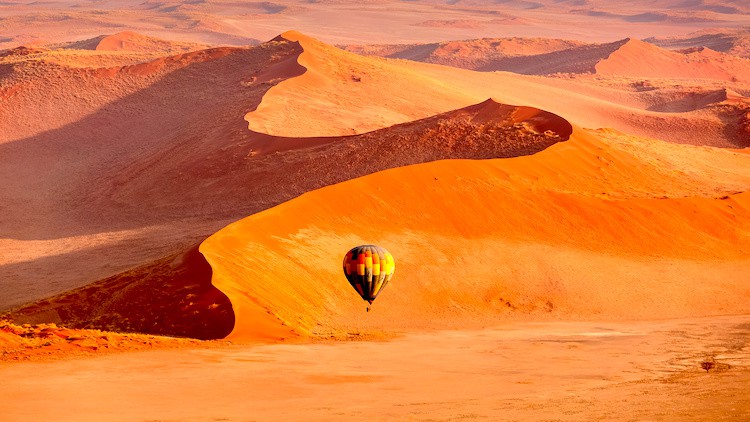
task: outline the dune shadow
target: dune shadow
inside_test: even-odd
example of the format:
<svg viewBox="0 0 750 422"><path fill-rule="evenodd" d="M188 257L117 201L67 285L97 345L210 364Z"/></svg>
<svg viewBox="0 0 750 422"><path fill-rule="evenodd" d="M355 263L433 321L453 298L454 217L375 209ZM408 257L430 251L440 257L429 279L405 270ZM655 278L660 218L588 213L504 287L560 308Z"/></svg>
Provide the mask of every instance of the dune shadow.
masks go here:
<svg viewBox="0 0 750 422"><path fill-rule="evenodd" d="M166 182L178 184L170 187L188 195L195 195L195 189L188 185L206 175L190 173L187 178L177 173L191 169L171 168L175 180L152 180L150 188L141 192L128 188L128 182L148 172L152 158L173 155L183 148L192 150L191 157L248 141L252 135L247 129L245 114L256 109L267 91L283 80L303 73L305 69L295 62L302 50L298 43L277 40L258 47L246 48L222 47L188 53L130 66L100 69L71 69L50 65L34 72L46 86L49 97L66 97L59 92L81 90L77 97L102 96L115 98L74 122L25 138L0 143L3 164L0 168L0 198L8 209L0 226L0 237L21 240L47 240L142 228L165 221L206 215L189 201L165 205L152 200L160 194L149 195L149 190L160 189ZM287 69L280 78L254 83L255 75L275 66ZM126 95L119 97L122 91L131 91Z"/></svg>
<svg viewBox="0 0 750 422"><path fill-rule="evenodd" d="M522 74L533 75L545 75L557 73L595 73L595 67L598 62L606 58L626 43L627 39L604 44L593 44L529 56L505 57L483 64L474 70L481 71L505 71Z"/></svg>
<svg viewBox="0 0 750 422"><path fill-rule="evenodd" d="M226 337L234 327L234 315L230 301L223 293L212 285L212 269L196 246L183 253L172 255L149 264L56 296L26 305L7 314L9 318L18 323L32 323L53 322L74 328L88 328L122 332L133 332L205 339L216 339Z"/></svg>

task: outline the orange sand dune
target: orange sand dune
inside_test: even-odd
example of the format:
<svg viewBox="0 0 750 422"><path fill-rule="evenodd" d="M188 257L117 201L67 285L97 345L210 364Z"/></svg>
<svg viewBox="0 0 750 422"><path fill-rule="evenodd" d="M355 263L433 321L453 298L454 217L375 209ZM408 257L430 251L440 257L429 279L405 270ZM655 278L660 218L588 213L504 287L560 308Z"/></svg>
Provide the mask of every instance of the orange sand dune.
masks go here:
<svg viewBox="0 0 750 422"><path fill-rule="evenodd" d="M677 177L664 181L660 176L660 163L613 146L578 130L570 140L528 157L477 162L449 160L389 170L312 192L233 224L207 239L199 248L214 269L213 283L231 299L237 320L232 338L251 338L258 335L255 317L245 318L245 308L259 304L302 335L338 336L350 331L386 331L491 324L501 318L541 319L552 318L581 319L660 318L745 312L750 286L741 269L748 266L750 205L748 192L747 156L715 150L715 158L723 157L745 168L744 192L676 197L660 196L658 192L680 182ZM372 242L386 246L397 258L397 270L392 283L376 302L373 312L364 315L364 304L344 281L337 264L349 245ZM679 147L686 156L702 156L702 149ZM690 185L709 189L715 182L706 178Z"/></svg>
<svg viewBox="0 0 750 422"><path fill-rule="evenodd" d="M246 116L251 130L281 136L335 136L369 131L476 103L490 97L507 104L522 104L549 111L562 116L577 125L590 128L611 127L632 134L674 142L729 147L750 145L750 141L737 128L747 104L707 108L687 113L665 113L658 108L674 100L675 82L665 81L664 89L640 89L636 83L644 83L643 79L630 80L634 85L625 91L619 86L597 86L586 81L555 79L500 73L471 72L464 70L414 62L363 57L326 45L297 32L288 32L281 37L299 43L303 51L298 61L306 70L302 76L284 81L270 90L256 110ZM575 60L575 50L570 50L566 60ZM686 88L687 95L696 88ZM617 50L616 46L609 46L609 51ZM295 117L306 116L304 120Z"/></svg>
<svg viewBox="0 0 750 422"><path fill-rule="evenodd" d="M596 64L596 74L667 78L714 79L739 82L750 83L750 60L738 58L706 48L701 48L683 53L670 51L642 41L630 39L605 59Z"/></svg>

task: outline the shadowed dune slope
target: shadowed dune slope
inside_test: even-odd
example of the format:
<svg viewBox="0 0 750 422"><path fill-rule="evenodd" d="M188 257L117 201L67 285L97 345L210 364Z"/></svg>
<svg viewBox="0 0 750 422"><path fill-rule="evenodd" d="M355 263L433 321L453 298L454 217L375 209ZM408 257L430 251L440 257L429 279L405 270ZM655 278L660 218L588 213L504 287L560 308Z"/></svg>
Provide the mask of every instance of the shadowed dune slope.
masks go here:
<svg viewBox="0 0 750 422"><path fill-rule="evenodd" d="M633 140L614 133L588 134L578 129L570 139L531 156L487 161L448 160L388 170L304 194L298 198L230 225L202 243L200 249L214 270L212 283L229 297L235 311L236 324L231 338L251 338L258 335L258 321L244 309L260 302L277 318L302 335L345 337L349 331L380 332L493 324L505 319L584 319L657 318L738 313L745 312L750 286L741 269L748 267L750 202L746 155L714 149L711 158L746 169L739 179L731 171L713 179L697 172L687 191L678 192L682 178L674 167L686 169L705 152L698 148L656 145L641 149L628 147ZM396 259L395 277L367 315L364 303L348 285L339 267L343 255L353 244L378 243L391 251ZM722 189L736 189L737 184L745 190L721 194ZM697 165L708 168L714 164L699 160ZM664 190L685 196L661 195ZM640 154L652 148L653 156Z"/></svg>
<svg viewBox="0 0 750 422"><path fill-rule="evenodd" d="M234 324L234 317L229 299L211 284L211 268L195 246L185 252L165 257L152 263L105 279L66 293L27 305L15 311L12 315L14 319L28 323L63 323L70 328L97 328L110 331L146 333L208 339L222 338L230 332Z"/></svg>

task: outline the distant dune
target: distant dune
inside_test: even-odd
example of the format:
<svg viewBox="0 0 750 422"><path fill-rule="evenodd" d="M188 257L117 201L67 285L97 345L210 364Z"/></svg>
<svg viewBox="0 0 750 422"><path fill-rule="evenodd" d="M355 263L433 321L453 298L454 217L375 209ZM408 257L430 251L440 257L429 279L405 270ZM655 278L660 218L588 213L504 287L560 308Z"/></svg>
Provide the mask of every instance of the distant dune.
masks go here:
<svg viewBox="0 0 750 422"><path fill-rule="evenodd" d="M750 31L744 30L704 30L682 36L662 37L653 37L643 40L664 48L675 49L684 49L705 47L714 50L750 60Z"/></svg>
<svg viewBox="0 0 750 422"><path fill-rule="evenodd" d="M438 41L509 37L540 37L574 39L590 42L604 43L623 38L669 37L711 28L740 29L749 25L750 6L741 1L706 0L692 1L659 0L644 2L617 0L607 1L560 1L556 0L504 1L463 0L446 2L381 0L360 1L355 8L348 2L337 0L285 0L244 2L221 0L181 1L155 0L132 4L118 0L105 0L94 2L59 1L52 2L11 2L0 9L3 31L0 37L0 49L14 48L22 45L47 44L71 40L87 40L105 34L133 31L167 39L214 45L255 45L289 29L298 29L328 43L352 44L434 43Z"/></svg>
<svg viewBox="0 0 750 422"><path fill-rule="evenodd" d="M405 59L446 65L475 70L511 70L503 68L504 64L513 58L539 55L586 45L580 41L533 38L506 38L454 41L426 44L392 45L347 45L342 48L360 54Z"/></svg>
<svg viewBox="0 0 750 422"><path fill-rule="evenodd" d="M471 40L425 45L380 45L368 46L356 45L346 46L346 49L357 53L427 62L481 71L505 71L533 75L544 75L558 73L584 73L651 78L676 78L709 79L746 83L750 82L750 61L741 58L739 54L723 54L704 45L683 51L672 51L635 39L627 39L604 44L586 44L567 41L538 39ZM662 41L663 45L695 45L697 39L676 42Z"/></svg>
<svg viewBox="0 0 750 422"><path fill-rule="evenodd" d="M85 50L108 51L121 51L168 55L181 53L208 48L205 44L189 43L163 40L158 38L148 36L131 31L125 31L110 35L103 35L93 38L64 44L60 45L65 49Z"/></svg>
<svg viewBox="0 0 750 422"><path fill-rule="evenodd" d="M675 52L663 49L648 43L636 40L629 40L605 59L597 63L595 67L597 74L666 78L713 79L746 83L750 82L750 60L738 58L706 48L701 48L684 52Z"/></svg>

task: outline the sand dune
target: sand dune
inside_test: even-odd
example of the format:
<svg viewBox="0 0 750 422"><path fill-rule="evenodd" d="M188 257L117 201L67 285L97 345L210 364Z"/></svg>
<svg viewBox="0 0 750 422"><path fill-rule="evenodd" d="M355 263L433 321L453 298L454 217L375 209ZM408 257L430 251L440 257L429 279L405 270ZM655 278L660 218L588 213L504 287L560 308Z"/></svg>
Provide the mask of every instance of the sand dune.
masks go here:
<svg viewBox="0 0 750 422"><path fill-rule="evenodd" d="M747 83L750 79L750 62L732 54L725 54L701 44L686 51L672 51L635 39L628 38L623 40L602 44L586 44L550 39L467 40L427 45L382 45L366 46L356 45L346 46L347 50L365 54L394 58L400 58L481 71L505 71L533 75L546 75L558 73L587 73L648 78L711 79ZM679 43L694 45L700 41L692 38ZM665 40L662 45L679 45L678 40L671 43ZM705 42L711 46L719 43Z"/></svg>
<svg viewBox="0 0 750 422"><path fill-rule="evenodd" d="M664 48L675 49L683 49L703 47L713 50L748 59L750 59L750 33L746 30L728 30L706 29L682 36L662 37L652 37L644 40Z"/></svg>
<svg viewBox="0 0 750 422"><path fill-rule="evenodd" d="M14 316L32 321L65 320L73 324L214 338L223 336L231 324L227 303L207 285L207 272L179 264L189 246L238 218L261 212L229 227L201 246L213 268L214 284L229 297L234 311L236 338L281 338L296 334L339 335L353 327L342 315L360 309L332 280L338 266L320 273L331 283L319 298L298 290L297 255L312 263L331 258L345 242L394 242L407 267L396 274L417 281L402 297L425 290L426 279L435 278L437 290L397 317L410 324L393 326L387 310L362 325L373 332L467 323L488 324L500 317L535 318L653 317L724 313L739 309L736 297L711 297L725 279L742 296L746 287L738 277L746 249L748 165L746 154L631 137L611 128L590 132L580 127L607 127L679 142L701 135L696 143L730 146L742 141L744 97L728 89L711 91L691 102L660 86L638 86L625 95L619 86L589 86L581 81L470 71L428 64L364 57L342 51L294 31L259 47L201 50L130 66L91 69L43 64L17 56L8 64L1 91L12 106L0 114L0 121L15 122L3 134L5 201L15 212L6 216L4 250L25 249L25 256L2 268L14 277L5 304L20 303L102 280L97 284L24 308ZM469 244L502 252L507 265L500 271L479 262L468 266L462 290L477 288L480 295L462 296L436 268L421 275L408 271L417 264L419 245L430 245L444 263L450 255L470 263ZM599 286L599 274L613 269L613 289L654 278L676 299L660 311L653 298L662 291L648 284L619 302ZM327 236L336 223L355 228L362 205L381 231ZM680 291L677 281L685 270L695 274L699 289ZM44 291L25 291L23 273L48 282ZM253 241L265 247L247 257L232 248ZM305 235L322 246L305 253L285 248L306 244ZM433 160L511 158L489 162L449 161L399 168ZM48 112L48 120L32 121L24 116L32 109ZM293 244L282 240L298 229L308 224ZM59 271L62 262L77 263L71 274ZM145 299L141 293L165 284L165 288ZM82 259L93 253L107 256L107 261ZM237 280L274 280L248 286ZM32 88L48 83L44 97ZM496 282L499 276L508 290L497 290ZM83 307L81 297L98 297ZM721 111L736 120L719 121ZM387 168L392 170L346 182ZM527 289L524 281L541 280ZM263 231L246 231L246 223ZM514 262L534 263L518 269ZM76 169L54 163L76 163Z"/></svg>
<svg viewBox="0 0 750 422"><path fill-rule="evenodd" d="M177 256L174 249L235 219L274 206L311 190L388 168L447 158L501 158L534 153L571 134L568 121L540 109L506 106L492 101L418 121L349 137L309 138L321 129L343 133L387 126L472 98L460 89L478 81L494 81L504 94L539 104L533 89L556 90L537 78L538 89L527 80L510 74L489 75L434 66L370 59L346 53L294 32L263 47L255 49L217 49L185 54L138 65L95 70L48 67L40 74L21 61L10 76L33 85L36 81L67 74L83 93L88 83L95 88L98 80L135 94L127 101L104 102L109 112L85 118L90 107L70 105L65 115L85 121L59 129L60 119L50 119L48 128L26 139L6 139L10 170L23 172L27 160L54 145L56 154L65 153L59 142L68 138L75 141L74 153L83 172L106 157L119 157L123 164L109 166L99 184L71 176L63 177L54 169L25 176L12 186L21 219L36 214L36 224L11 235L22 239L63 238L74 235L87 239L101 227L135 229L132 242L102 243L106 250L123 255L113 261L119 265L146 263L146 257ZM588 196L605 192L612 197L698 196L723 197L746 189L744 165L733 156L711 155L726 158L726 170L735 172L733 177L703 168L716 181L713 187L702 183L685 184L685 170L676 175L655 169L649 177L608 180L605 186L584 178L576 189ZM87 326L111 309L120 309L119 316L105 322L121 327L147 331L152 316L134 313L127 297L106 306L79 307L75 298L87 293L85 288L18 314L37 322L41 316ZM143 113L122 120L136 104L151 104L166 92L186 114L163 114L148 108L154 126L144 128L141 144L123 144L116 135L133 119L143 122ZM31 201L23 196L30 183L55 189L61 181L63 186L84 182L85 190L66 189L65 196L87 198L86 206L60 208L53 197ZM170 324L160 324L158 332L220 338L224 319L218 318L201 333L183 331L175 313ZM266 126L308 136L283 138L247 130L240 119L242 107L253 107L252 100L258 104L256 110L246 116L252 126L264 121ZM192 103L186 95L199 95L201 111L210 97L215 114L234 118L215 118L209 126L183 105ZM178 227L182 231L161 247L143 250L142 238L155 245L167 239L142 230L149 224L161 224L161 232ZM135 274L154 273L143 280L144 287L160 282L170 258L135 270ZM49 98L25 99L29 92L20 90L10 98L22 107L55 106ZM464 80L440 102L426 100L437 95L429 83ZM161 302L164 295L154 296L151 308L172 309L193 292L186 289L172 301ZM116 292L131 275L125 274L102 281L95 290ZM18 261L22 268L56 268L59 262L29 259ZM86 134L88 127L112 127L113 140L102 145L100 133ZM297 128L275 120L295 115L306 117ZM725 92L705 100L724 102L738 96ZM574 122L592 110L591 105L570 114ZM89 144L100 146L84 160L81 147ZM103 275L103 269L89 263L88 276ZM397 106L408 115L389 115L382 110ZM189 229L192 221L206 214L213 218ZM643 157L653 154L661 144L651 141ZM249 63L258 70L245 73L234 70ZM386 75L401 74L403 79L395 86ZM421 94L426 101L412 108L403 106L419 99ZM591 103L591 96L579 96L578 104ZM213 77L211 85L202 85L206 73ZM633 167L643 167L643 158L631 161ZM209 98L195 86L211 88ZM319 114L304 112L317 103ZM205 280L204 276L187 275L187 280ZM399 96L406 85L412 97ZM201 144L194 142L198 133L205 133ZM374 154L384 158L378 162L366 159ZM619 139L614 132L602 132L610 139ZM82 222L72 227L70 222L73 215ZM49 272L48 278L60 280L60 274ZM56 286L76 286L70 280ZM574 172L566 172L571 180L577 180ZM177 290L190 281L175 284ZM628 174L629 170L622 169L615 174ZM164 224L165 218L179 223ZM366 109L378 104L376 111Z"/></svg>
<svg viewBox="0 0 750 422"><path fill-rule="evenodd" d="M496 39L483 39L460 41L448 41L439 43L402 45L345 45L343 49L359 54L411 60L452 66L466 69L479 70L505 70L514 71L506 65L514 58L539 55L583 45L583 42L569 40L530 38L500 38Z"/></svg>
<svg viewBox="0 0 750 422"><path fill-rule="evenodd" d="M301 335L343 336L350 331L382 332L489 324L501 318L542 319L551 317L568 319L659 318L706 314L742 312L750 287L739 269L747 266L749 199L747 193L705 197L663 198L653 194L678 180L664 183L642 159L621 150L600 155L610 147L590 135L574 134L570 140L526 158L484 161L443 161L389 170L305 194L299 198L230 225L204 242L200 249L214 269L213 283L231 299L237 319L232 338L256 337L255 316L245 318L245 307L260 303ZM375 303L375 311L352 318L365 308L334 265L347 244L380 243L400 257L393 281ZM654 193L645 195L627 180L639 180ZM604 194L621 190L617 198ZM745 156L732 155L731 161Z"/></svg>
<svg viewBox="0 0 750 422"><path fill-rule="evenodd" d="M85 40L61 44L60 46L67 49L82 50L111 51L117 51L138 52L151 54L172 55L202 49L208 48L208 46L201 44L170 41L148 36L131 31L124 31L110 35L103 35Z"/></svg>
<svg viewBox="0 0 750 422"><path fill-rule="evenodd" d="M749 419L750 328L747 304L750 292L750 75L747 47L750 3L720 0L526 0L522 1L278 0L263 3L228 0L58 1L0 3L0 370L0 405L5 419L16 421L187 420L420 420L690 420ZM381 244L396 257L395 277L370 308L349 285L340 266L344 252L364 242Z"/></svg>
<svg viewBox="0 0 750 422"><path fill-rule="evenodd" d="M750 83L750 60L737 58L705 48L701 48L683 53L669 51L642 41L631 39L624 44L605 59L596 64L596 74L668 78L713 79Z"/></svg>

